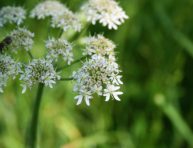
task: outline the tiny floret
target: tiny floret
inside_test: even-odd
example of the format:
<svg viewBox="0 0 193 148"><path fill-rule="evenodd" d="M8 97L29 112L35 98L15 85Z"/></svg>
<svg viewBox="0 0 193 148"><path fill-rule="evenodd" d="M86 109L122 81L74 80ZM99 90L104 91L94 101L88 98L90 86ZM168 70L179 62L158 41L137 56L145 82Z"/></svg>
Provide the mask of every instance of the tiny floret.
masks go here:
<svg viewBox="0 0 193 148"><path fill-rule="evenodd" d="M67 40L63 39L56 39L52 38L46 41L46 48L49 50L47 56L48 59L57 61L58 57L62 57L64 61L66 61L68 65L73 61L73 57L72 46Z"/></svg>
<svg viewBox="0 0 193 148"><path fill-rule="evenodd" d="M0 54L0 92L3 92L3 89L6 85L9 78L10 78L14 79L19 72L21 72L21 68L19 67L21 67L20 63L15 62L10 56Z"/></svg>
<svg viewBox="0 0 193 148"><path fill-rule="evenodd" d="M55 81L60 79L60 77L56 72L52 64L52 61L43 59L35 59L27 65L26 66L22 74L21 75L20 80L24 81L23 82L22 86L23 88L22 93L24 93L25 92L27 88L31 88L34 85L38 83L41 83L45 85L45 86L49 86L51 88L53 87L53 83L54 84L57 82Z"/></svg>
<svg viewBox="0 0 193 148"><path fill-rule="evenodd" d="M24 28L19 28L17 29L12 31L9 36L11 37L12 41L13 42L9 45L9 49L10 47L12 51L16 51L20 49L26 49L24 50L29 51L32 47L34 40L33 42L34 33L33 33L28 30Z"/></svg>
<svg viewBox="0 0 193 148"><path fill-rule="evenodd" d="M128 17L121 7L118 4L115 0L89 0L88 2L83 5L82 9L87 17L87 20L91 22L93 23L91 24L96 24L97 20L98 21L104 26L108 26L109 29L115 29L115 31L118 27L118 25L120 25L126 20L124 19L128 19Z"/></svg>
<svg viewBox="0 0 193 148"><path fill-rule="evenodd" d="M8 23L13 24L20 25L22 22L23 24L23 22L26 17L26 11L21 7L7 6L2 8L1 7L0 14L0 27L2 27L6 24Z"/></svg>
<svg viewBox="0 0 193 148"><path fill-rule="evenodd" d="M104 95L106 97L105 101L109 101L110 100L110 96L112 96L115 100L120 101L119 97L118 96L118 95L122 95L123 93L119 91L117 91L121 88L119 86L109 85L107 85L107 87L104 91L103 97Z"/></svg>

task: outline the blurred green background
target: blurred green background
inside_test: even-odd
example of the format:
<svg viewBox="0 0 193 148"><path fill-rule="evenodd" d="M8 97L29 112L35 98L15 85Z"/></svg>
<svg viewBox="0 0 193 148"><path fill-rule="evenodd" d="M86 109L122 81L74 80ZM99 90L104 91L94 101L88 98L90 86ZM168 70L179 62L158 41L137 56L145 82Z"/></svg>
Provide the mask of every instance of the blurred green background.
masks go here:
<svg viewBox="0 0 193 148"><path fill-rule="evenodd" d="M193 125L193 18L192 14L193 8L193 0L119 0L120 4L130 17L117 31L110 31L98 24L89 28L88 34L102 33L117 44L117 58L122 70L124 84L121 89L124 93L121 98L121 102L112 101L104 103L104 98L96 98L91 102L91 106L87 107L84 103L76 107L74 97L76 94L72 91L73 86L73 82L59 82L54 89L46 88L43 98L40 115L40 121L38 135L38 144L40 148L77 148L81 147L90 148L173 148L193 148L193 135L192 131ZM36 87L22 95L18 81L10 81L5 90L5 94L0 94L0 148L22 148L25 140L26 132L31 117L33 104L36 91ZM45 21L36 21L28 18L25 26L36 33L35 44L32 54L42 53L41 49L48 31ZM38 2L38 0L0 0L0 7L11 5L21 5L30 11ZM79 0L62 0L72 11L78 11L80 6L85 1ZM10 28L0 28L0 40L10 31ZM75 65L70 71L77 69L80 65ZM20 53L23 57L28 55L24 53ZM66 74L70 74L69 70Z"/></svg>

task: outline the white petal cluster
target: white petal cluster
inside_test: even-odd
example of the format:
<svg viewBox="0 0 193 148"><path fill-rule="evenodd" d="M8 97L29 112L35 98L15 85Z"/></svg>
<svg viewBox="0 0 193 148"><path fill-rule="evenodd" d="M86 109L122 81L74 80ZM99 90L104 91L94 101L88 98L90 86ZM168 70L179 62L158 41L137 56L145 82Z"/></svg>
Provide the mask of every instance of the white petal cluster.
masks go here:
<svg viewBox="0 0 193 148"><path fill-rule="evenodd" d="M124 19L128 19L128 17L121 7L118 4L115 0L89 0L88 2L84 4L82 8L87 17L87 20L91 22L93 23L91 24L96 24L97 20L98 21L104 26L108 26L109 29L115 29L115 31L118 27L118 25L120 25L126 20Z"/></svg>
<svg viewBox="0 0 193 148"><path fill-rule="evenodd" d="M53 87L51 86L57 82L55 81L60 79L60 77L56 72L53 66L51 61L43 59L35 59L27 65L21 75L19 79L23 81L22 87L23 87L22 93L24 93L25 92L27 88L31 88L34 84L41 83L42 83L46 86L49 86L51 88Z"/></svg>
<svg viewBox="0 0 193 148"><path fill-rule="evenodd" d="M113 97L115 100L120 101L119 97L117 97L123 93L118 90L120 89L119 85L122 84L120 72L119 67L115 60L114 53L114 49L115 45L109 40L100 35L95 37L90 37L90 42L88 42L88 44L86 48L88 52L91 56L91 58L85 62L81 68L76 72L74 72L73 77L76 81L76 83L74 87L74 91L78 93L78 94L79 95L74 98L77 99L77 105L78 105L84 100L85 100L87 105L91 105L90 104L89 100L92 99L94 94L96 94L100 96L104 96L106 97L105 101L109 101L110 97Z"/></svg>
<svg viewBox="0 0 193 148"><path fill-rule="evenodd" d="M19 28L17 29L12 31L9 36L11 37L12 41L12 42L9 46L9 47L12 51L16 51L20 49L25 49L27 51L31 49L34 41L33 42L34 33L33 33L28 30L24 28Z"/></svg>
<svg viewBox="0 0 193 148"><path fill-rule="evenodd" d="M49 51L48 52L47 58L51 60L56 60L57 62L58 57L62 56L63 60L67 62L67 64L69 64L73 61L73 57L72 46L67 40L63 39L56 39L52 38L46 41L46 47Z"/></svg>
<svg viewBox="0 0 193 148"><path fill-rule="evenodd" d="M66 31L70 29L74 30L79 32L81 29L81 25L80 21L76 15L71 11L67 8L66 8L64 13L61 15L54 16L52 19L52 27L56 28L60 28L64 30L62 31Z"/></svg>
<svg viewBox="0 0 193 148"><path fill-rule="evenodd" d="M48 1L44 1L38 4L31 12L30 16L33 18L37 17L35 18L39 19L45 19L47 17L52 17L58 15L60 15L64 13L64 5L58 1L46 0Z"/></svg>
<svg viewBox="0 0 193 148"><path fill-rule="evenodd" d="M51 26L55 28L60 28L64 30L62 31L68 31L66 30L72 29L76 31L80 31L81 29L81 25L80 21L77 16L64 5L61 3L57 1L53 0L54 1L49 0L47 1L42 2L35 7L31 12L31 15L29 15L33 18L43 19L46 17L51 17Z"/></svg>
<svg viewBox="0 0 193 148"><path fill-rule="evenodd" d="M10 56L0 54L0 92L3 92L3 88L5 87L8 80L10 78L14 79L19 72L21 72L21 68L20 70L21 65L13 60Z"/></svg>
<svg viewBox="0 0 193 148"><path fill-rule="evenodd" d="M2 8L1 7L0 14L0 27L2 27L7 23L20 25L22 22L23 24L23 22L26 17L26 11L21 7L7 6Z"/></svg>

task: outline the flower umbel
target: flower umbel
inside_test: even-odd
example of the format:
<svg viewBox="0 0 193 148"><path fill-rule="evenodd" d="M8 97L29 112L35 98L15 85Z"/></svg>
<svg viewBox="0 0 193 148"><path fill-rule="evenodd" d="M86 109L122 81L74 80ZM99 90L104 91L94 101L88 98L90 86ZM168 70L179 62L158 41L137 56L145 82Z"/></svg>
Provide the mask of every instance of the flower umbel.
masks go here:
<svg viewBox="0 0 193 148"><path fill-rule="evenodd" d="M87 17L87 20L91 22L93 23L91 24L96 24L97 20L98 21L104 26L108 26L109 29L115 29L115 31L118 27L118 25L120 25L125 21L123 20L128 19L128 17L121 7L118 4L115 0L89 0L88 2L84 4L82 8Z"/></svg>
<svg viewBox="0 0 193 148"><path fill-rule="evenodd" d="M30 88L35 84L40 83L42 83L46 85L44 86L49 86L51 88L53 87L51 86L57 82L55 81L60 79L60 77L55 71L51 61L50 60L40 59L34 59L33 61L28 64L25 68L23 73L21 75L20 80L24 81L22 85L23 87L22 93L24 93L26 91L27 87Z"/></svg>
<svg viewBox="0 0 193 148"><path fill-rule="evenodd" d="M67 64L70 64L73 60L72 46L67 40L63 39L56 39L52 38L47 41L46 42L46 47L49 51L48 52L47 58L51 60L56 60L57 62L58 57L61 56L64 60L65 62L66 60Z"/></svg>
<svg viewBox="0 0 193 148"><path fill-rule="evenodd" d="M2 27L7 23L20 25L22 22L23 24L23 22L26 17L26 12L22 7L6 6L7 7L3 7L0 11L0 27Z"/></svg>
<svg viewBox="0 0 193 148"><path fill-rule="evenodd" d="M111 96L116 100L120 100L118 96L122 94L123 93L118 90L120 89L119 85L122 84L120 72L118 65L115 60L114 54L114 50L115 46L112 41L111 41L107 39L101 35L99 35L95 37L90 37L90 41L88 43L86 47L86 50L89 55L91 55L91 59L87 60L80 69L76 72L74 72L73 77L75 79L76 83L74 86L74 91L78 93L79 95L74 98L78 100L77 103L78 106L81 103L83 99L85 100L87 105L90 105L89 101L92 97L95 94L106 97L105 101L109 101Z"/></svg>
<svg viewBox="0 0 193 148"><path fill-rule="evenodd" d="M15 62L10 56L0 54L0 92L3 92L3 87L5 87L8 80L10 78L14 79L19 72L21 72L20 65L21 67L20 63Z"/></svg>
<svg viewBox="0 0 193 148"><path fill-rule="evenodd" d="M28 30L24 28L19 28L17 29L12 31L9 36L11 37L12 41L12 42L9 46L9 47L12 51L16 51L20 49L25 49L27 51L31 49L33 44L33 41L34 33L33 33Z"/></svg>

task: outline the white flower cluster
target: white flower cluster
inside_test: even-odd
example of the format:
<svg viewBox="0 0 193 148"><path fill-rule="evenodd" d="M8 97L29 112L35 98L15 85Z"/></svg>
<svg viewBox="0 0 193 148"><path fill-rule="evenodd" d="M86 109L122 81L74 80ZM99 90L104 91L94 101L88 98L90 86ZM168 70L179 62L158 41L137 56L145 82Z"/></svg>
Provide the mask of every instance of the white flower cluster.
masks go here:
<svg viewBox="0 0 193 148"><path fill-rule="evenodd" d="M91 59L90 59L84 63L82 67L76 72L74 72L73 77L76 81L76 83L74 87L74 91L78 93L79 95L74 98L78 100L77 103L78 106L81 103L83 99L85 100L87 105L90 105L90 99L92 99L93 94L97 94L100 96L104 96L106 97L105 101L109 101L111 96L116 100L120 101L119 97L118 96L122 94L124 94L118 90L120 89L119 85L122 84L120 72L118 65L115 60L114 54L114 50L115 46L111 41L105 38L101 35L94 37L90 37L90 42L88 42L88 44L86 48L88 52L91 56Z"/></svg>
<svg viewBox="0 0 193 148"><path fill-rule="evenodd" d="M42 2L37 5L31 12L30 16L33 18L37 17L37 19L45 19L47 17L52 17L57 15L61 15L65 12L64 11L63 12L64 8L63 4L57 1L48 0L43 2Z"/></svg>
<svg viewBox="0 0 193 148"><path fill-rule="evenodd" d="M26 12L22 7L6 6L7 7L3 7L0 11L0 27L2 27L7 23L20 25L24 20L26 17Z"/></svg>
<svg viewBox="0 0 193 148"><path fill-rule="evenodd" d="M88 21L92 22L92 24L94 24L98 21L104 26L108 26L109 29L115 29L115 31L118 27L118 25L120 25L125 21L123 20L128 19L128 17L121 7L118 4L115 0L89 0L88 2L83 5L82 9L86 15Z"/></svg>
<svg viewBox="0 0 193 148"><path fill-rule="evenodd" d="M56 39L52 38L47 41L46 42L46 47L49 51L48 50L47 58L51 60L56 60L56 62L59 56L61 56L62 57L64 61L66 61L68 65L73 61L72 45L66 40L64 39Z"/></svg>
<svg viewBox="0 0 193 148"><path fill-rule="evenodd" d="M33 33L28 30L24 28L19 28L17 29L12 31L9 36L11 37L12 41L12 42L9 46L9 47L12 51L16 51L20 49L25 49L27 51L31 49L33 44L33 41L34 33Z"/></svg>
<svg viewBox="0 0 193 148"><path fill-rule="evenodd" d="M64 30L62 31L68 31L66 30L72 29L76 31L80 31L81 27L81 24L77 16L64 5L61 3L57 1L53 0L54 1L49 0L47 1L42 2L35 7L31 12L31 17L33 18L37 17L39 19L43 19L46 17L51 17L51 26L55 28L60 28Z"/></svg>
<svg viewBox="0 0 193 148"><path fill-rule="evenodd" d="M9 56L0 54L0 92L3 92L3 88L5 87L7 82L9 78L13 78L14 79L19 72L21 72L20 66L21 66L20 64L16 62Z"/></svg>
<svg viewBox="0 0 193 148"><path fill-rule="evenodd" d="M21 85L23 87L22 94L29 88L38 83L40 83L51 88L60 78L54 67L54 62L58 63L57 61L60 56L68 65L81 61L79 60L73 62L74 58L72 48L72 44L62 38L50 38L46 41L45 46L48 51L47 55L42 59L34 59L26 65L16 62L9 56L3 54L5 50L2 49L6 48L16 52L21 49L28 51L32 49L34 34L25 28L18 28L12 31L0 44L2 53L0 55L0 92L3 92L3 89L6 85L9 78L15 78L18 74L20 75ZM78 94L75 98L78 106L84 100L89 106L94 94L105 97L105 101L109 101L111 97L116 100L120 101L119 95L123 94L120 90L120 85L123 84L121 80L121 72L116 61L114 49L116 48L115 44L110 40L101 35L86 37L86 46L84 49L83 55L88 57L79 70L73 73L73 78L63 78L63 80L75 80L74 91ZM31 11L30 15L32 18L43 19L50 17L51 21L51 27L56 28L60 28L64 31L70 30L81 31L81 22L77 15L75 14L64 5L56 0L46 0L41 2ZM84 4L82 8L88 20L94 24L99 21L104 26L108 26L109 29L117 29L128 17L115 0L88 0L88 2ZM26 17L26 11L21 7L12 7L8 6L0 9L0 27L1 27L8 23L20 25Z"/></svg>
<svg viewBox="0 0 193 148"><path fill-rule="evenodd" d="M80 21L76 15L71 11L67 8L66 8L64 13L61 15L54 16L52 19L52 27L57 28L62 28L63 30L64 31L68 31L66 30L72 29L76 31L80 32L81 28L81 24Z"/></svg>
<svg viewBox="0 0 193 148"><path fill-rule="evenodd" d="M20 80L24 81L22 85L23 88L22 93L24 93L25 92L27 88L31 88L34 84L38 83L42 83L46 85L44 86L49 86L51 88L53 87L51 86L57 82L55 81L60 79L60 77L56 72L53 66L51 61L50 60L40 59L35 59L27 65L22 73L20 77Z"/></svg>

